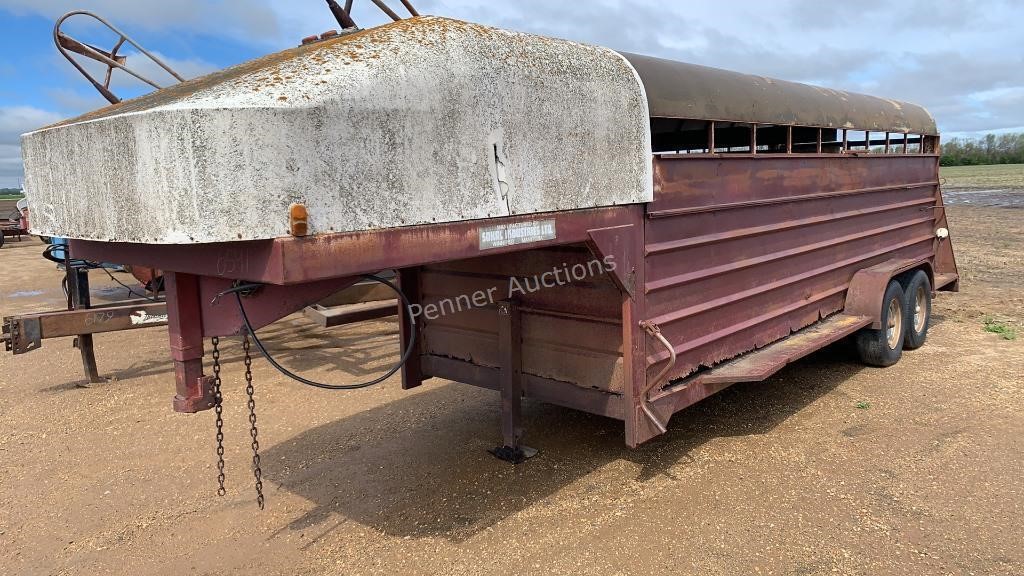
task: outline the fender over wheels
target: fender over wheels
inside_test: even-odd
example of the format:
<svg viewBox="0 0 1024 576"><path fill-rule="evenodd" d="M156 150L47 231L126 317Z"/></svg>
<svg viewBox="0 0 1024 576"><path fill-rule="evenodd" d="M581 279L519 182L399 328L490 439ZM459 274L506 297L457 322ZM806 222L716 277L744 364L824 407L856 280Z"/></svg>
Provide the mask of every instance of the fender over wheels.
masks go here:
<svg viewBox="0 0 1024 576"><path fill-rule="evenodd" d="M930 322L932 289L927 273L922 270L914 272L904 287L904 303L906 331L904 349L913 350L921 347L925 343Z"/></svg>
<svg viewBox="0 0 1024 576"><path fill-rule="evenodd" d="M904 345L907 326L907 316L905 312L905 298L903 288L897 280L891 280L886 288L882 302L881 315L881 329L863 329L856 334L856 346L862 362L872 366L885 367L893 365L901 358Z"/></svg>

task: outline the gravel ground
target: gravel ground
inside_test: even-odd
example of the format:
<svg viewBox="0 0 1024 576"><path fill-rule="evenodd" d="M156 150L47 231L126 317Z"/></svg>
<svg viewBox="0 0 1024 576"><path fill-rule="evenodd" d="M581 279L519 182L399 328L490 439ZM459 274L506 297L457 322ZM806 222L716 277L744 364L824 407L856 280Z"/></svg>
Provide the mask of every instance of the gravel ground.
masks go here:
<svg viewBox="0 0 1024 576"><path fill-rule="evenodd" d="M498 442L498 394L436 379L411 392L401 392L396 378L372 389L335 393L309 389L285 380L257 359L255 372L267 509L260 513L254 502L239 345L225 345L227 496L215 496L213 414L177 415L169 408L173 387L163 329L97 335L98 363L110 381L85 387L70 339L50 341L32 354L0 357L0 574L508 574L1024 574L1024 456L1024 297L1024 225L1017 210L955 206L948 213L963 280L962 293L939 295L928 344L888 370L858 366L847 342L810 356L763 383L735 386L673 417L669 433L634 451L624 447L621 422L532 402L525 409L528 440L542 455L516 468L496 460L484 451ZM394 360L396 325L381 320L324 332L293 316L267 330L267 340L291 365L325 379L354 381ZM0 305L4 314L61 306L60 274L38 256L42 245L28 240L3 247ZM982 329L988 317L1022 334L1012 341ZM102 273L93 273L97 299L120 295Z"/></svg>

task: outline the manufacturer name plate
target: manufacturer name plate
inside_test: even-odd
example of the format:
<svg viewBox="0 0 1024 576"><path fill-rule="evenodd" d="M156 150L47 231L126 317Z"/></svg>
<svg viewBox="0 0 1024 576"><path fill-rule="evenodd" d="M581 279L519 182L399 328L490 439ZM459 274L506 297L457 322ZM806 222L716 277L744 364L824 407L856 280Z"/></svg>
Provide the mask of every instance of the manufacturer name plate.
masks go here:
<svg viewBox="0 0 1024 576"><path fill-rule="evenodd" d="M485 227L479 228L479 250L492 249L553 239L557 238L554 218L545 220L527 221L516 223Z"/></svg>

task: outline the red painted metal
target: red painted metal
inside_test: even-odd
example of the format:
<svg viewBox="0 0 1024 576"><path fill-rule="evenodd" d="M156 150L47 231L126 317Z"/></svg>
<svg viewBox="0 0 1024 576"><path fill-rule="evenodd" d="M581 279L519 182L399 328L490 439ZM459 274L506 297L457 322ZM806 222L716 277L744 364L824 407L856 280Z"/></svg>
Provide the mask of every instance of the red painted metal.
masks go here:
<svg viewBox="0 0 1024 576"><path fill-rule="evenodd" d="M176 394L173 400L174 411L190 413L212 408L213 404L212 382L203 376L203 338L200 305L199 278L191 274L177 273L168 273L164 275L168 310L168 330L170 341L171 358L174 366L176 385Z"/></svg>
<svg viewBox="0 0 1024 576"><path fill-rule="evenodd" d="M242 301L253 329L258 329L314 303L357 282L359 277L351 276L317 281L294 286L264 285L253 293L242 297ZM242 333L244 326L234 294L218 295L232 287L233 282L229 279L204 276L200 279L198 310L193 312L201 317L203 335L207 337L236 335Z"/></svg>
<svg viewBox="0 0 1024 576"><path fill-rule="evenodd" d="M592 230L588 232L590 238L587 244L593 254L605 261L610 262L614 265L610 271L610 275L620 290L631 297L635 295L637 270L640 264L633 253L634 248L638 240L637 233L642 228L638 225L629 224L615 227Z"/></svg>
<svg viewBox="0 0 1024 576"><path fill-rule="evenodd" d="M420 386L425 378L422 366L423 345L423 339L419 338L417 344L417 351L403 364L401 373L403 389L410 389ZM404 293L411 303L421 303L421 292L420 267L402 269L398 274L398 287ZM414 332L407 314L398 314L402 344L409 342Z"/></svg>
<svg viewBox="0 0 1024 576"><path fill-rule="evenodd" d="M261 241L243 241L227 243L171 245L111 243L70 239L71 251L79 258L152 266L164 270L189 272L199 275L280 285L299 284L314 281L475 257L481 254L478 232L482 225L510 224L538 219L538 214L509 217L349 233L340 233L298 238L292 237ZM544 218L554 219L558 238L533 243L527 246L515 245L487 250L487 254L501 254L548 246L586 242L589 230L627 224L629 211L625 206L545 214Z"/></svg>
<svg viewBox="0 0 1024 576"><path fill-rule="evenodd" d="M934 158L925 156L761 155L753 156L659 157L656 162L656 199L649 207L646 231L647 319L661 326L663 334L673 343L679 360L670 376L677 378L767 344L843 309L845 293L855 271L895 257L923 261L932 257L936 174ZM661 350L648 355L648 376L652 376L669 354Z"/></svg>
<svg viewBox="0 0 1024 576"><path fill-rule="evenodd" d="M881 310L883 302L884 293L890 281L900 273L917 268L923 269L933 278L932 267L929 261L924 261L920 259L892 259L857 271L853 276L847 290L844 306L844 313L870 319L870 329L881 329Z"/></svg>
<svg viewBox="0 0 1024 576"><path fill-rule="evenodd" d="M419 321L424 357L452 359L483 366L501 367L497 302L515 297L521 315L522 367L523 374L616 393L622 393L621 292L605 269L603 260L593 254L581 243L565 247L529 250L515 253L442 263L423 267L420 272L420 303L425 311ZM568 278L574 271L580 272L580 280Z"/></svg>
<svg viewBox="0 0 1024 576"><path fill-rule="evenodd" d="M949 240L936 239L935 229L946 224L937 179L937 157L933 153L872 155L761 152L757 154L701 154L655 156L655 199L649 204L488 220L485 225L555 218L556 239L481 251L478 233L481 221L257 242L180 246L150 246L72 241L75 252L89 259L144 264L167 270L172 349L178 383L177 410L194 411L210 405L208 379L202 376L202 336L236 334L241 326L233 296L212 300L236 280L264 282L265 286L243 300L255 326L262 326L355 281L359 274L397 268L400 287L419 311L417 349L403 369L403 388L417 387L425 378L440 377L498 390L515 364L522 395L624 420L627 445L635 446L658 434L673 413L737 381L765 377L785 364L872 321L875 292L896 273L915 268L926 269L938 285L956 289L956 269ZM515 298L518 321L502 323L498 303ZM671 352L641 329L641 324L658 328L671 347ZM403 347L412 335L411 325L400 315ZM513 417L505 421L507 439L516 440ZM586 276L572 278L571 270L587 270Z"/></svg>

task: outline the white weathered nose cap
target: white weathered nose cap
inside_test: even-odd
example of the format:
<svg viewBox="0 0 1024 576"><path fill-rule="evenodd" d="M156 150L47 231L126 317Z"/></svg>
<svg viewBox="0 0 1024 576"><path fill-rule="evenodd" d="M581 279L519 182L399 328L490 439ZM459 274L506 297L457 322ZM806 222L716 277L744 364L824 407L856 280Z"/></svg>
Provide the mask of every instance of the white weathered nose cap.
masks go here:
<svg viewBox="0 0 1024 576"><path fill-rule="evenodd" d="M213 242L271 238L289 235L289 206L297 202L308 208L308 234L364 230L643 202L653 199L647 104L642 85L629 63L612 50L434 17L419 17L275 54L23 136L27 189L36 233L94 240L160 243Z"/></svg>

